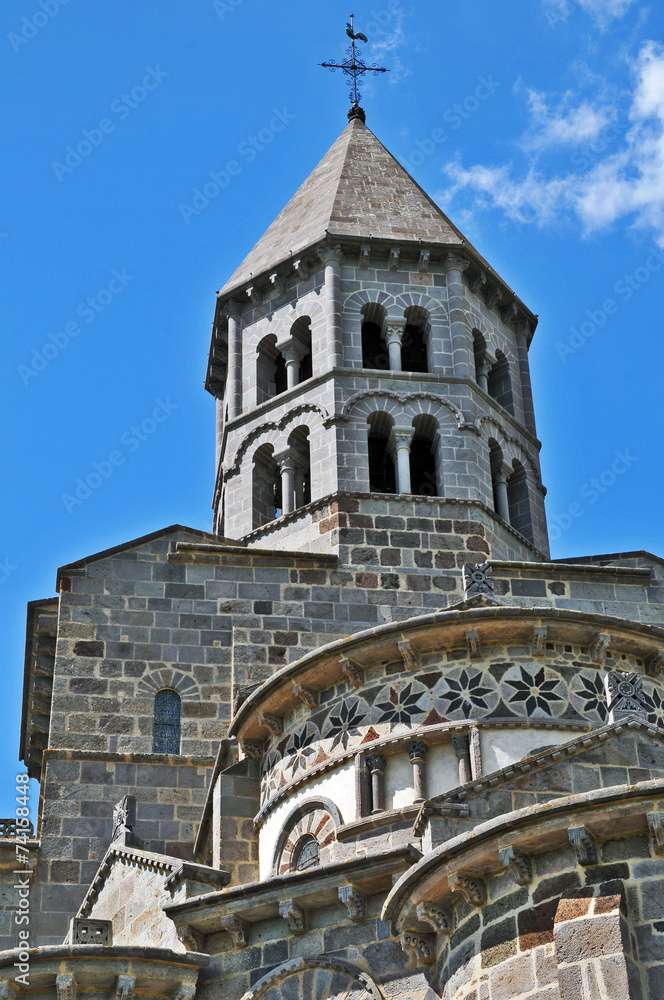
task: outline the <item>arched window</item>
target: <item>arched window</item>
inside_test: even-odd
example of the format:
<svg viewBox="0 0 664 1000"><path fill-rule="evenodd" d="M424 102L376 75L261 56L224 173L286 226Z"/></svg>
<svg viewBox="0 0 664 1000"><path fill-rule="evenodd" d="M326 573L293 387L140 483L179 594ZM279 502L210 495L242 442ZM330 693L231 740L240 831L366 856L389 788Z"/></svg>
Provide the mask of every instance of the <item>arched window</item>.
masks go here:
<svg viewBox="0 0 664 1000"><path fill-rule="evenodd" d="M371 303L364 306L362 310L363 319L361 332L362 350L362 368L371 369L387 370L389 366L389 355L383 333L385 320L385 308L375 303Z"/></svg>
<svg viewBox="0 0 664 1000"><path fill-rule="evenodd" d="M301 871L318 865L320 858L320 850L318 840L311 834L306 834L299 839L295 846L291 861L291 866L292 870Z"/></svg>
<svg viewBox="0 0 664 1000"><path fill-rule="evenodd" d="M388 447L389 438L393 422L391 417L382 411L370 415L369 419L368 448L370 491L384 493L396 493L396 481L394 461Z"/></svg>
<svg viewBox="0 0 664 1000"><path fill-rule="evenodd" d="M522 464L514 459L513 466L513 471L507 479L507 490L509 510L509 516L511 525L532 543L533 537L527 478L526 472Z"/></svg>
<svg viewBox="0 0 664 1000"><path fill-rule="evenodd" d="M410 307L406 312L406 324L403 334L401 348L401 365L402 371L409 372L425 373L429 371L428 362L427 342L428 326L428 316L425 310L418 307Z"/></svg>
<svg viewBox="0 0 664 1000"><path fill-rule="evenodd" d="M291 433L288 439L288 445L292 452L294 465L294 499L293 510L311 502L310 450L309 429L305 427L299 427Z"/></svg>
<svg viewBox="0 0 664 1000"><path fill-rule="evenodd" d="M303 316L296 320L291 329L291 338L298 349L297 356L299 359L299 365L298 376L296 385L312 377L313 369L312 363L311 328L311 321L309 316Z"/></svg>
<svg viewBox="0 0 664 1000"><path fill-rule="evenodd" d="M281 497L281 473L273 455L274 450L271 444L260 445L254 454L252 491L253 495L253 527L257 528L274 520L279 516L282 506Z"/></svg>
<svg viewBox="0 0 664 1000"><path fill-rule="evenodd" d="M510 413L514 414L509 364L504 354L497 350L496 355L496 362L491 368L488 374L488 384L487 391L494 399Z"/></svg>
<svg viewBox="0 0 664 1000"><path fill-rule="evenodd" d="M181 700L177 691L170 689L162 689L156 693L154 704L153 753L180 754L180 730Z"/></svg>
<svg viewBox="0 0 664 1000"><path fill-rule="evenodd" d="M415 431L410 448L410 460L411 490L413 494L434 496L438 495L438 482L436 457L435 453L438 430L435 418L429 414L420 414L413 421Z"/></svg>

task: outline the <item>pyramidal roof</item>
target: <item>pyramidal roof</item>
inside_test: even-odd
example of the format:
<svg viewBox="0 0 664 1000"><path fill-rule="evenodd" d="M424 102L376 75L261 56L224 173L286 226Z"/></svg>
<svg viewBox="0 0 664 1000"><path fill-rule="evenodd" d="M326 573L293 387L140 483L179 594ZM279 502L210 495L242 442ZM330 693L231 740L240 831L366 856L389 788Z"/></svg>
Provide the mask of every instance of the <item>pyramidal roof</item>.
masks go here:
<svg viewBox="0 0 664 1000"><path fill-rule="evenodd" d="M455 247L465 243L463 236L437 206L359 118L354 118L349 124L254 247L221 291L222 295L281 262L297 255L326 236L348 236L395 240L418 240Z"/></svg>

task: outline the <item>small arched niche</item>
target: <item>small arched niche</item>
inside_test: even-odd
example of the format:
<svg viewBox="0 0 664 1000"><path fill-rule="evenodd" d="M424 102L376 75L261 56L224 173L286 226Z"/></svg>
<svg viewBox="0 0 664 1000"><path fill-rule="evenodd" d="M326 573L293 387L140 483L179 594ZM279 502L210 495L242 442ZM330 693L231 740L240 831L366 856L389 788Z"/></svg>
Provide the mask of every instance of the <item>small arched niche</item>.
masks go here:
<svg viewBox="0 0 664 1000"><path fill-rule="evenodd" d="M376 411L368 416L368 452L370 491L381 493L396 493L396 480L394 459L389 448L389 439L393 424L392 416L383 411Z"/></svg>
<svg viewBox="0 0 664 1000"><path fill-rule="evenodd" d="M434 496L439 495L439 482L436 453L437 449L438 431L437 420L430 414L419 414L413 421L414 433L410 448L410 462L411 490L413 494Z"/></svg>
<svg viewBox="0 0 664 1000"><path fill-rule="evenodd" d="M281 476L279 468L273 456L274 450L272 444L263 444L254 452L252 475L253 527L257 528L269 523L279 516L282 507L281 494Z"/></svg>
<svg viewBox="0 0 664 1000"><path fill-rule="evenodd" d="M156 692L154 704L153 741L153 752L163 754L180 754L181 698L177 691L171 688L164 688Z"/></svg>
<svg viewBox="0 0 664 1000"><path fill-rule="evenodd" d="M362 325L361 330L362 352L362 367L366 369L388 370L389 366L389 354L384 337L385 317L385 308L377 303L368 303L362 307Z"/></svg>
<svg viewBox="0 0 664 1000"><path fill-rule="evenodd" d="M401 362L402 372L425 373L429 372L428 353L428 340L430 327L428 314L426 310L418 306L411 306L405 312L406 323L402 337L401 350Z"/></svg>

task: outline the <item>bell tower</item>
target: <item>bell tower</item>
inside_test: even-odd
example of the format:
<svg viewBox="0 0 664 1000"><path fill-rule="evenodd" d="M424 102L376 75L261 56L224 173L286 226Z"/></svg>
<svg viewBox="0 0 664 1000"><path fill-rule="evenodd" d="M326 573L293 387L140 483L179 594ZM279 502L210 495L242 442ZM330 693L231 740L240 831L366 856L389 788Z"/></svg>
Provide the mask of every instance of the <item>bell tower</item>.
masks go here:
<svg viewBox="0 0 664 1000"><path fill-rule="evenodd" d="M338 521L341 508L358 517L365 511L401 518L428 517L433 522L476 521L493 558L536 560L549 556L528 358L537 318L370 131L361 108L354 103L346 128L217 295L206 387L217 399L217 462L214 500L215 532L260 547L339 552L344 525Z"/></svg>

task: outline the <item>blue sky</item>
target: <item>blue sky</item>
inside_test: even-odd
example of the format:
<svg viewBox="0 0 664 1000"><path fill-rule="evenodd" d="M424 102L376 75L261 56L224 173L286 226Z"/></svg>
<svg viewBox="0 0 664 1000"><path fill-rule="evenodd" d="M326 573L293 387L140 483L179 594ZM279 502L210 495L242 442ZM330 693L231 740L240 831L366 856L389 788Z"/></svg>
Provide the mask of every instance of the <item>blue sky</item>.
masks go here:
<svg viewBox="0 0 664 1000"><path fill-rule="evenodd" d="M1 737L0 816L14 813L26 601L52 595L58 565L175 522L210 529L215 405L202 389L215 293L343 129L348 103L344 81L315 64L344 54L347 4L260 0L198 0L194 3L5 0L0 15L3 156L0 213L1 299L5 362L0 372L5 413L0 570L6 712ZM363 88L368 124L541 319L530 355L554 557L645 549L664 555L660 497L663 483L661 381L664 271L664 17L660 4L626 0L472 0L464 5L420 0L356 0L356 27L371 36L365 54L392 69ZM101 469L99 487L76 496L78 481ZM218 194L193 201L213 173L218 177Z"/></svg>

